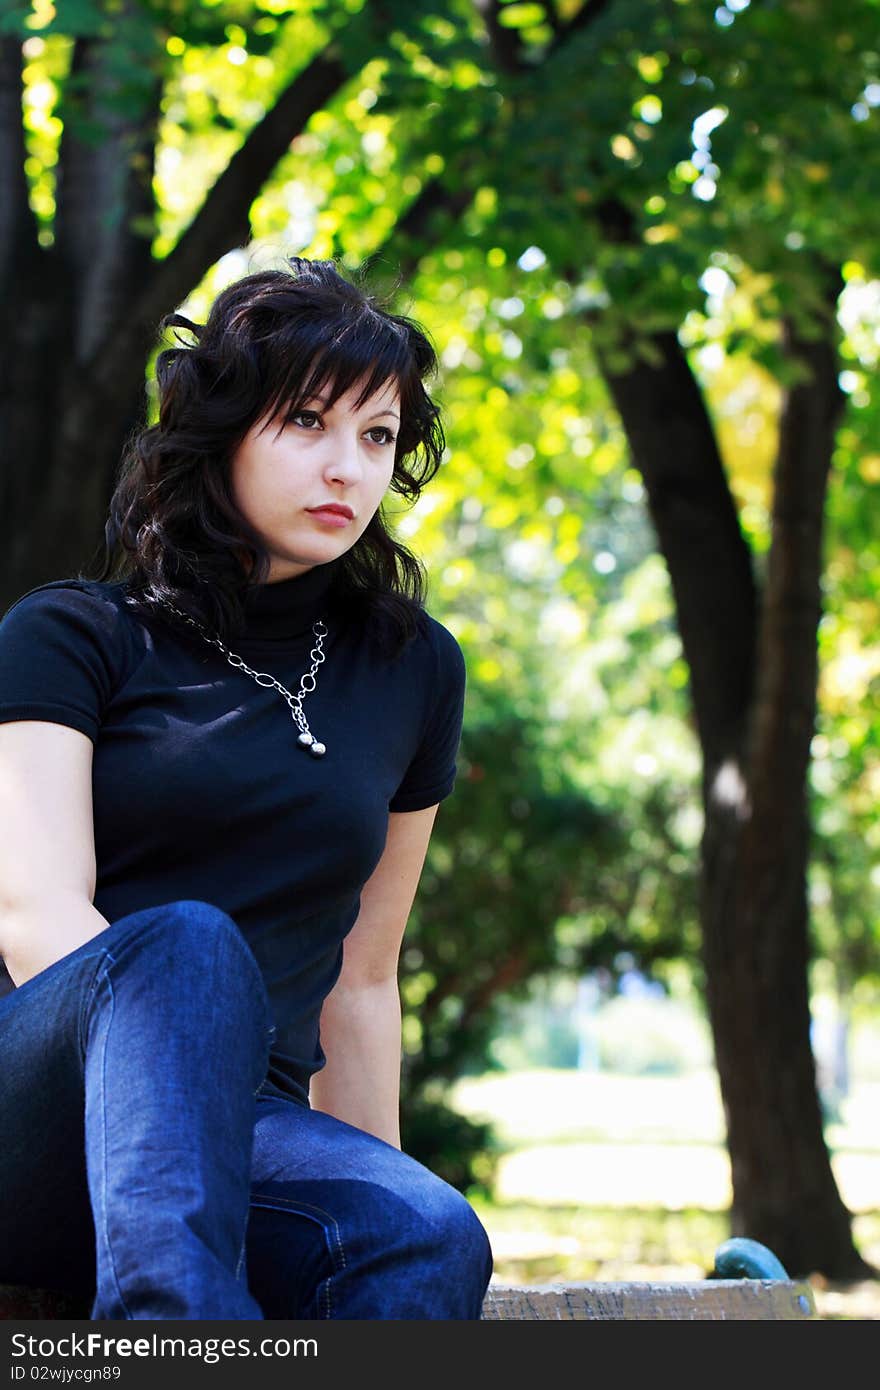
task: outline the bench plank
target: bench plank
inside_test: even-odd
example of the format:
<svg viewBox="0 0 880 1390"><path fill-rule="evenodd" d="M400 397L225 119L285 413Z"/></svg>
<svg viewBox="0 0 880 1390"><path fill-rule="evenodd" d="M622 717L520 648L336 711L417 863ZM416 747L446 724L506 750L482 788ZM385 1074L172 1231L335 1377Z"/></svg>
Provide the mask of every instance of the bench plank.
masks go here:
<svg viewBox="0 0 880 1390"><path fill-rule="evenodd" d="M697 1282L665 1283L635 1282L579 1283L534 1287L490 1286L483 1308L484 1320L772 1320L816 1319L815 1297L809 1284L788 1280L737 1279L733 1280L710 1279Z"/></svg>

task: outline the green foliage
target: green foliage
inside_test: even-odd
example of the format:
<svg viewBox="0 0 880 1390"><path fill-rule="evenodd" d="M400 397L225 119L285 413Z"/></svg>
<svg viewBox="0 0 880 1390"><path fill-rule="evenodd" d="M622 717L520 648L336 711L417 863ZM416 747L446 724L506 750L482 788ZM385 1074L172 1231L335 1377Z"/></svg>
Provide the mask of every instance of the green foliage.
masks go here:
<svg viewBox="0 0 880 1390"><path fill-rule="evenodd" d="M154 165L140 152L156 201L138 225L159 260L176 246L229 161L291 83L320 55L340 57L350 78L296 136L251 203L249 241L212 267L184 307L200 312L224 282L290 252L338 257L353 270L376 253L375 283L394 288L400 266L418 265L395 302L427 324L438 346L450 449L442 472L398 528L429 563L433 609L458 635L468 659L469 689L459 786L440 814L403 958L408 1087L413 1098L431 1074L449 1077L484 1060L502 998L523 992L536 972L610 967L622 949L651 971L683 958L700 978L696 882L699 846L699 761L671 596L628 447L596 369L595 352L621 371L664 329L679 333L709 405L759 579L770 538L776 421L786 379L778 326L784 313L809 329L819 297L819 260L844 268L841 351L848 399L828 502L820 707L811 790L816 823L811 905L818 949L834 961L844 988L878 970L880 925L878 549L878 351L877 130L880 78L875 3L756 2L744 7L612 0L579 26L580 3L503 5L499 20L521 61L501 63L473 0L399 0L372 7L357 0L253 0L193 5L174 0L63 0L33 9L4 0L0 32L24 38L25 173L43 247L54 241L55 173L64 128L95 144L119 118L156 135ZM72 70L75 38L103 43L108 80L99 103ZM427 189L439 200L425 227L402 234L401 220ZM463 211L443 208L448 194L465 194Z"/></svg>
<svg viewBox="0 0 880 1390"><path fill-rule="evenodd" d="M451 1078L485 1062L505 999L524 997L534 977L560 968L580 973L601 967L614 976L621 953L647 970L694 955L696 925L692 860L686 846L692 831L686 800L673 782L664 785L660 764L653 769L659 780L634 802L631 771L620 758L630 736L626 718L563 730L557 756L542 756L535 723L516 718L497 696L493 718L465 725L457 790L439 815L402 955L401 985L404 1003L405 1083L410 1095L436 1076ZM578 732L585 747L575 753ZM580 786L573 774L580 764Z"/></svg>

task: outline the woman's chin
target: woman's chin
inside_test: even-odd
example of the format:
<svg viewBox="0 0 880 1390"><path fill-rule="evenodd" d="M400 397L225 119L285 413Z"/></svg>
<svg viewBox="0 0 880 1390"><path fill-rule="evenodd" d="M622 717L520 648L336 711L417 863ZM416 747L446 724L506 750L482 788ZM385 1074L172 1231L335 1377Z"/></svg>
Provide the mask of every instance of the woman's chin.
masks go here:
<svg viewBox="0 0 880 1390"><path fill-rule="evenodd" d="M326 543L319 546L313 545L299 548L294 552L272 552L270 576L274 578L291 577L319 565L328 563L336 559L352 547L348 544Z"/></svg>

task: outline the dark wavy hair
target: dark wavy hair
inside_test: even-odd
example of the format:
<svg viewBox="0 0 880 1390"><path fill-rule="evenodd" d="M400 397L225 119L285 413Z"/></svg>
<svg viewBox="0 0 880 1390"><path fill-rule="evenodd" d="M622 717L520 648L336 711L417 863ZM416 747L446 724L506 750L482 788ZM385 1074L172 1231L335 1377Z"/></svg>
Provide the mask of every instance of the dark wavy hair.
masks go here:
<svg viewBox="0 0 880 1390"><path fill-rule="evenodd" d="M328 407L359 382L358 407L391 379L399 388L401 417L390 489L413 502L439 467L446 444L438 407L425 390L424 380L438 371L436 353L425 332L412 318L390 312L365 287L342 276L333 262L289 257L284 267L247 275L218 293L203 326L175 312L162 319L160 328L185 328L196 340L160 350L155 363L160 405L157 423L133 431L125 445L105 527L105 557L96 580L126 580L127 602L184 628L183 620L156 605L172 602L228 641L244 630L246 594L269 578L270 557L262 539L238 510L231 493L231 458L254 421L300 407L325 388ZM390 533L380 508L356 543L336 563L329 598L336 610L362 623L386 646L398 651L416 632L425 597L425 574L421 562Z"/></svg>

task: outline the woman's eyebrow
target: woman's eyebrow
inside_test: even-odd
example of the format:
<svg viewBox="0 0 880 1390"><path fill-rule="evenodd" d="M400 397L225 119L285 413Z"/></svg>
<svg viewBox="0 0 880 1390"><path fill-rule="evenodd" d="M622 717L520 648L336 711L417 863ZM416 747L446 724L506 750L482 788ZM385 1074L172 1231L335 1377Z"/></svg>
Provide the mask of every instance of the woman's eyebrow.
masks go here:
<svg viewBox="0 0 880 1390"><path fill-rule="evenodd" d="M303 408L313 404L318 404L324 408L327 408L328 402L328 397L316 394L306 398L303 404ZM384 415L388 415L400 422L400 414L389 408L378 410L372 418L378 418Z"/></svg>

